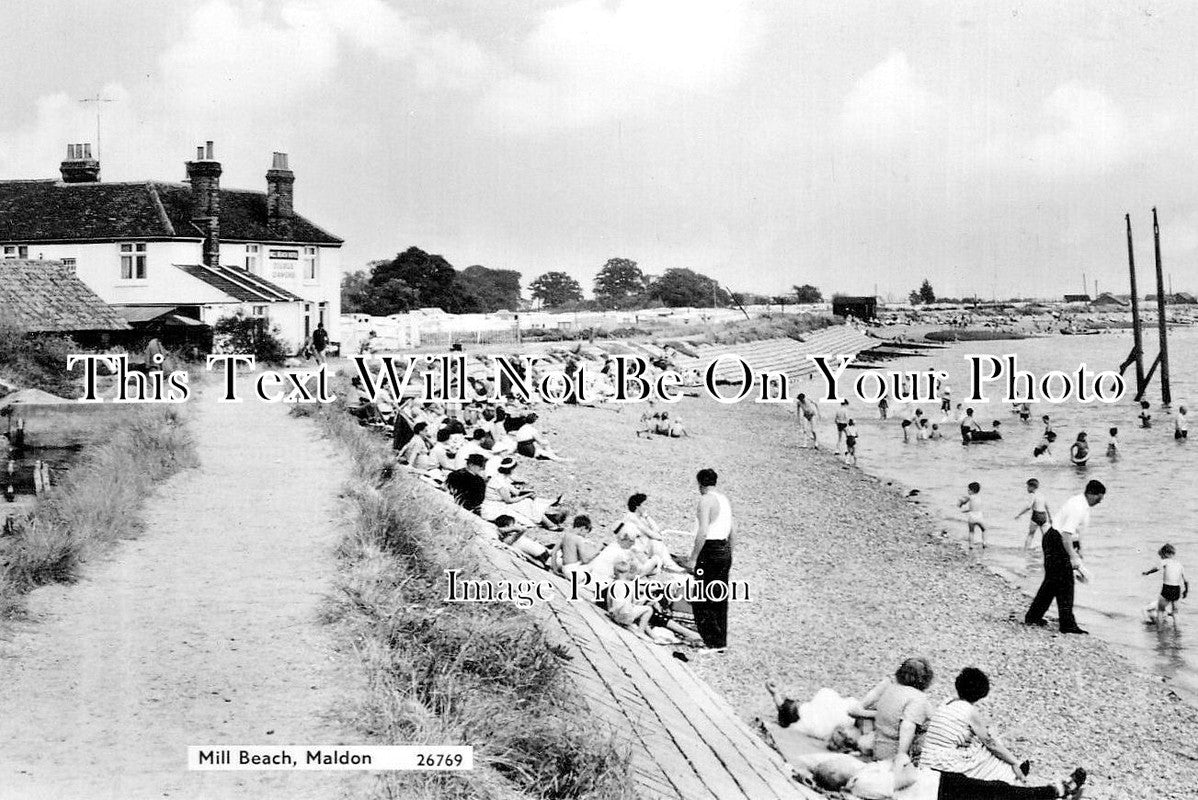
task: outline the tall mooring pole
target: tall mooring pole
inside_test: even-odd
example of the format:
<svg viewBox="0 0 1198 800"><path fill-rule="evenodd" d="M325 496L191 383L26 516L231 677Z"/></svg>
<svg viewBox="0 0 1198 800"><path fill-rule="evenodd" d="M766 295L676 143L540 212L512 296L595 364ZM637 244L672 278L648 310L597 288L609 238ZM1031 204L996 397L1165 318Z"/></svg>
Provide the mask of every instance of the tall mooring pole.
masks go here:
<svg viewBox="0 0 1198 800"><path fill-rule="evenodd" d="M1130 282L1132 320L1133 324L1133 352L1130 357L1134 358L1136 370L1136 389L1138 395L1144 391L1145 383L1143 356L1143 347L1136 273L1134 258L1133 240L1129 214L1125 214L1126 224Z"/></svg>
<svg viewBox="0 0 1198 800"><path fill-rule="evenodd" d="M1171 405L1171 397L1167 343L1167 335L1165 290L1161 257L1159 227L1157 215L1157 209L1153 207L1153 222L1155 249L1155 258L1157 293L1157 300L1159 319L1159 358L1161 373L1162 404Z"/></svg>

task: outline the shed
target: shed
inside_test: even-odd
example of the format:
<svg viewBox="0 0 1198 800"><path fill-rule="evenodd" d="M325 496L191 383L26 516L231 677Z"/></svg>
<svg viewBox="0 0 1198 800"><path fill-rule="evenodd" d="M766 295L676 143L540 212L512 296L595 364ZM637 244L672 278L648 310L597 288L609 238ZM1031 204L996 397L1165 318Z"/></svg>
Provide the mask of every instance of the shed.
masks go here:
<svg viewBox="0 0 1198 800"><path fill-rule="evenodd" d="M851 317L863 320L869 320L876 319L877 301L876 296L834 296L832 300L832 312L834 316Z"/></svg>

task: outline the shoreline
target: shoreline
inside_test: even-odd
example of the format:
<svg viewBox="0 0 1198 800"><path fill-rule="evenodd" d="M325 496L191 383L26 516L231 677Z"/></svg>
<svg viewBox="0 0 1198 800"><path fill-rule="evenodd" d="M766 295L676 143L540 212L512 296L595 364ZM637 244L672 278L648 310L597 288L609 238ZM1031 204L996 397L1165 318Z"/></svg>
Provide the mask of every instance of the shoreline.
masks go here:
<svg viewBox="0 0 1198 800"><path fill-rule="evenodd" d="M922 504L908 501L901 486L840 463L831 453L800 450L793 418L775 409L685 401L676 408L694 435L690 439L635 438L637 414L565 407L545 414L544 429L559 452L576 459L573 463L538 462L522 468L542 494L565 493L574 513L588 513L596 522L596 537L606 541L629 493L649 493L651 513L667 527L678 528L693 514L695 469L714 466L742 524L731 577L752 581L756 600L729 608L730 649L726 654L697 654L694 669L749 719L771 710L761 682L772 677L807 699L823 686L858 697L910 655L930 656L938 677L928 693L936 704L950 697L952 678L963 666L976 665L989 672L994 688L984 707L1012 749L1036 762L1033 774L1052 777L1081 763L1095 778L1088 795L1099 798L1165 796L1198 783L1198 755L1187 742L1198 741L1198 714L1162 680L1140 669L1104 641L1026 628L1019 622L1028 599L1019 588L945 537ZM670 540L671 550L685 549L689 542Z"/></svg>

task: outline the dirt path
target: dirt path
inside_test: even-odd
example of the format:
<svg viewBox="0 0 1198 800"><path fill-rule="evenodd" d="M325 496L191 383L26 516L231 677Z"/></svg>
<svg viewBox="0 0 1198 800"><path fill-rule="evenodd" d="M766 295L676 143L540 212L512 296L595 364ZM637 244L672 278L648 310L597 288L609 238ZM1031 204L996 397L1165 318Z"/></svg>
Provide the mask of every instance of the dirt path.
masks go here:
<svg viewBox="0 0 1198 800"><path fill-rule="evenodd" d="M337 494L348 464L308 426L287 418L283 409L256 402L218 405L210 394L194 399L193 422L202 466L168 480L148 503L145 533L91 564L80 584L39 589L29 600L34 623L9 632L0 649L0 798L336 798L361 787L365 772L187 772L186 746L206 744L335 744L361 741L336 722L335 713L359 693L352 658L335 653L329 633L318 620L319 604L334 574Z"/></svg>

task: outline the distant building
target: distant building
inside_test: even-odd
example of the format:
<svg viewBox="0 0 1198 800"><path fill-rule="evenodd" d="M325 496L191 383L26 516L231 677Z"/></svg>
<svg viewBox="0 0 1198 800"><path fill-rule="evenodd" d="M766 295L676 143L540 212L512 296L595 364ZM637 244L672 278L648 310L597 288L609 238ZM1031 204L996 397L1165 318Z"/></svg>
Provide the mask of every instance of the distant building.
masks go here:
<svg viewBox="0 0 1198 800"><path fill-rule="evenodd" d="M209 141L186 166L186 182L100 182L100 165L86 144L70 145L60 168L62 179L0 181L0 254L5 258L60 260L105 302L127 309L152 309L210 325L239 311L277 324L289 345L298 346L320 321L337 341L340 314L341 240L294 212L294 174L288 167L287 154L275 153L264 192L221 188L222 168ZM127 313L144 318L149 311Z"/></svg>
<svg viewBox="0 0 1198 800"><path fill-rule="evenodd" d="M1064 294L1064 302L1069 303L1090 303L1092 298L1087 294Z"/></svg>
<svg viewBox="0 0 1198 800"><path fill-rule="evenodd" d="M1120 298L1108 292L1103 292L1096 297L1091 305L1098 307L1116 307L1121 308L1130 306L1129 301Z"/></svg>
<svg viewBox="0 0 1198 800"><path fill-rule="evenodd" d="M33 261L25 259L0 259L0 322L24 333L55 333L68 334L87 339L113 332L129 331L130 327L121 317L75 275L73 270L59 261Z"/></svg>
<svg viewBox="0 0 1198 800"><path fill-rule="evenodd" d="M876 296L834 296L832 300L832 312L834 316L851 317L863 320L871 320L876 318L877 300Z"/></svg>

